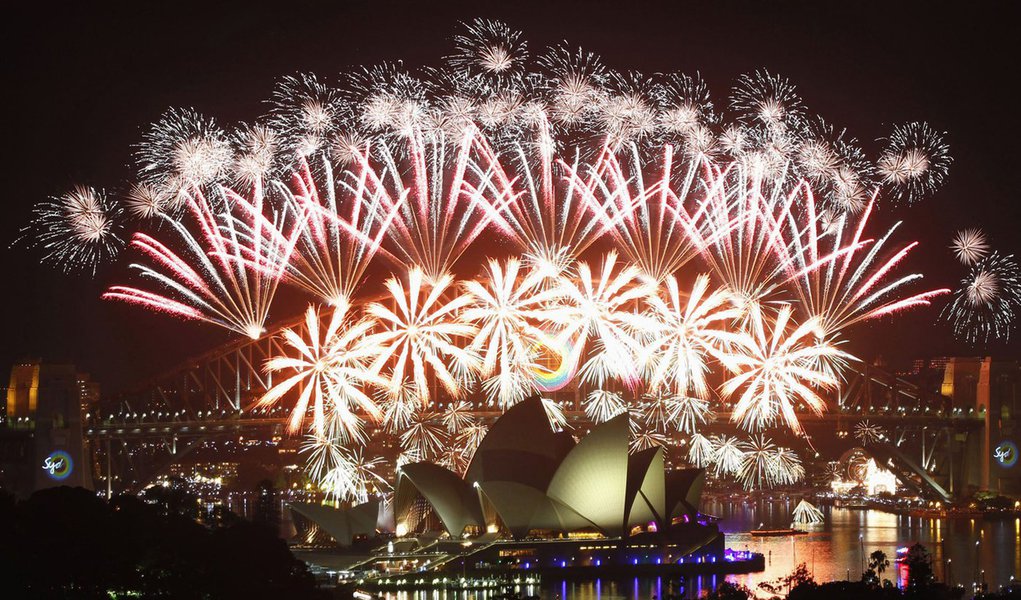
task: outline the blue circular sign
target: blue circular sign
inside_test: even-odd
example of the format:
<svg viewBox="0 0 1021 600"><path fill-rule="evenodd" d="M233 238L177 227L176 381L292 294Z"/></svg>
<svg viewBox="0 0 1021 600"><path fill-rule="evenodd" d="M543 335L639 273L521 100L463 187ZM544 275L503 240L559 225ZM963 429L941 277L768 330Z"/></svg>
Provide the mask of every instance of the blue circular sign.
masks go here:
<svg viewBox="0 0 1021 600"><path fill-rule="evenodd" d="M73 462L69 454L61 450L53 452L44 459L42 467L49 478L57 481L61 481L67 478L71 473L73 469Z"/></svg>
<svg viewBox="0 0 1021 600"><path fill-rule="evenodd" d="M999 465L1005 468L1011 468L1017 464L1019 451L1017 445L1011 441L1007 440L1000 443L994 450L994 457Z"/></svg>

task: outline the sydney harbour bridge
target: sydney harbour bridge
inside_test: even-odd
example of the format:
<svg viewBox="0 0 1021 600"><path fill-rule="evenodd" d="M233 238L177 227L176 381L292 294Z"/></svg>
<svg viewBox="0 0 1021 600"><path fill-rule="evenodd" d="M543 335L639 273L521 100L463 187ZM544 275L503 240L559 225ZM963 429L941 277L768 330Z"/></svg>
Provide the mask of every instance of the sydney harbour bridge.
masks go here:
<svg viewBox="0 0 1021 600"><path fill-rule="evenodd" d="M884 436L868 445L868 454L925 498L948 502L968 490L996 488L995 449L1003 428L999 404L1016 405L1019 382L1016 362L996 375L990 359L956 359L930 368L928 381L900 376L864 363L851 363L845 371L839 391L825 395L827 406L822 416L803 410L798 415L820 459L833 461L861 444L854 434L855 426L865 421L882 428ZM286 399L273 408L257 408L257 400L274 384L274 377L262 368L269 358L286 353L279 332L287 327L305 336L304 318L277 324L258 340L241 339L192 358L89 414L84 425L85 443L98 479L109 493L138 491L206 441L233 436L285 438L290 408ZM583 429L590 424L582 407L584 389L570 385L546 396L561 405L570 427ZM706 434L734 430L726 403L714 405L716 418L707 428ZM496 420L498 409L477 398L473 415L484 422ZM131 449L143 444L150 449L143 461Z"/></svg>

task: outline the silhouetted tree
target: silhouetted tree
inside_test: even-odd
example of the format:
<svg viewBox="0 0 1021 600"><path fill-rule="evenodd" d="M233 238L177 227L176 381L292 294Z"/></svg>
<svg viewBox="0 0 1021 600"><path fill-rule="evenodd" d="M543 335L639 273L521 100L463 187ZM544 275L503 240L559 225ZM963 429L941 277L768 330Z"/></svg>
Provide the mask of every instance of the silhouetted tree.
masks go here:
<svg viewBox="0 0 1021 600"><path fill-rule="evenodd" d="M752 597L750 590L743 586L725 581L718 585L716 589L705 598L708 600L747 600Z"/></svg>
<svg viewBox="0 0 1021 600"><path fill-rule="evenodd" d="M107 503L85 489L62 487L38 491L29 498L15 503L0 503L0 594L3 598L92 599L119 597L213 600L229 598L266 599L318 597L313 578L305 565L291 554L284 541L263 527L239 519L221 518L222 526L212 530L189 518L180 494L158 494L147 502L131 496L120 496Z"/></svg>
<svg viewBox="0 0 1021 600"><path fill-rule="evenodd" d="M935 581L931 556L927 549L919 542L910 547L905 557L904 563L908 570L908 581L906 590L909 594L922 595L927 594Z"/></svg>
<svg viewBox="0 0 1021 600"><path fill-rule="evenodd" d="M890 563L885 553L880 550L876 550L870 554L869 559L868 568L863 575L863 581L871 585L880 585L882 573L889 567Z"/></svg>

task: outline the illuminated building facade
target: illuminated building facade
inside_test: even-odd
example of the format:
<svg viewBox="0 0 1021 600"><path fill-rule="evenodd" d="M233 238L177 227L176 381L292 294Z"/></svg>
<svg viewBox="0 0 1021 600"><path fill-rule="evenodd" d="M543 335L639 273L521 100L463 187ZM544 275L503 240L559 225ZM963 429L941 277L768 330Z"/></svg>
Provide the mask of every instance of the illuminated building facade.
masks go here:
<svg viewBox="0 0 1021 600"><path fill-rule="evenodd" d="M516 404L496 421L476 451L463 477L441 466L426 462L406 464L399 469L391 513L377 501L343 509L311 505L291 505L300 526L299 538L311 541L325 532L343 547L361 540L378 547L362 568L379 573L417 570L430 564L458 564L458 569L476 572L503 571L541 571L549 569L633 569L681 568L721 573L740 568L744 559L727 558L723 536L713 520L697 512L706 473L701 468L666 471L663 447L629 453L629 416L625 413L596 426L577 442L569 433L553 431L538 397ZM437 553L449 557L440 562Z"/></svg>
<svg viewBox="0 0 1021 600"><path fill-rule="evenodd" d="M19 495L28 495L35 490L62 485L91 487L92 483L83 443L82 428L83 409L98 399L98 386L70 365L53 365L36 360L19 363L12 368L6 394L6 418L0 430L0 485Z"/></svg>

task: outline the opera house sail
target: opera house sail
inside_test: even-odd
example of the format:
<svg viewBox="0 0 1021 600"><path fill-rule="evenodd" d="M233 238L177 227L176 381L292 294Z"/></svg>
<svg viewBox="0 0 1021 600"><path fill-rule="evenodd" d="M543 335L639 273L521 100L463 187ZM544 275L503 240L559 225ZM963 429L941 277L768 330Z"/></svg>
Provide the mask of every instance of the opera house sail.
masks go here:
<svg viewBox="0 0 1021 600"><path fill-rule="evenodd" d="M697 512L705 476L704 469L666 470L665 450L659 447L629 453L629 416L625 413L598 425L577 441L569 432L553 430L539 398L530 398L509 409L495 422L476 451L463 476L442 466L427 462L404 464L398 471L394 495L389 503L376 501L345 509L308 505L291 506L300 521L328 534L341 548L357 543L374 549L358 566L364 570L384 574L404 569L441 571L456 564L457 571L487 571L612 568L674 568L686 572L738 570L740 564L724 548L724 537L713 520ZM410 560L417 555L429 560Z"/></svg>

